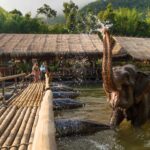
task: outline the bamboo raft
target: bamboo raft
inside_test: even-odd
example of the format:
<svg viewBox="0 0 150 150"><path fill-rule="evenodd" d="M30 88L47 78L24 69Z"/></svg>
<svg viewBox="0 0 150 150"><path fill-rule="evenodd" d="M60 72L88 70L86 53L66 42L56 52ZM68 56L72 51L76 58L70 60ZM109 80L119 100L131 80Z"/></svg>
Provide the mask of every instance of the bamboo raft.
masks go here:
<svg viewBox="0 0 150 150"><path fill-rule="evenodd" d="M37 83L31 83L20 95L15 98L10 102L9 101L9 105L8 103L9 107L11 106L26 107L39 107L40 104L42 100L44 88L44 84L43 82L39 82Z"/></svg>
<svg viewBox="0 0 150 150"><path fill-rule="evenodd" d="M19 95L9 102L7 103L7 107L5 106L0 106L0 149L5 150L29 150L33 149L32 147L33 139L34 141L34 136L39 116L39 112L42 108L41 104L44 92L44 86L43 82L39 82L37 83L33 83L29 84L27 88ZM48 101L48 98L44 98L47 99L44 101ZM53 98L48 96L48 97L52 99ZM54 128L53 126L53 129L55 132Z"/></svg>

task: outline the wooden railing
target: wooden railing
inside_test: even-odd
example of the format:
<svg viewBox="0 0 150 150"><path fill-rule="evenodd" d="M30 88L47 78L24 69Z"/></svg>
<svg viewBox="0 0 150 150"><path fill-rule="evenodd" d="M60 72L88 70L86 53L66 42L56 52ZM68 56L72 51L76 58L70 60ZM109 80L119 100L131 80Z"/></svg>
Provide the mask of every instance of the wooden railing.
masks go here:
<svg viewBox="0 0 150 150"><path fill-rule="evenodd" d="M3 76L7 76L11 75L16 74L16 68L12 66L8 66L0 65L0 72L2 75Z"/></svg>
<svg viewBox="0 0 150 150"><path fill-rule="evenodd" d="M46 76L45 94L42 101L39 113L39 116L35 132L32 148L32 150L55 150L57 149L56 145L55 134L56 131L55 130L54 118L53 105L53 100L52 91L50 89L49 83L49 79L47 75Z"/></svg>
<svg viewBox="0 0 150 150"><path fill-rule="evenodd" d="M12 75L13 76L0 77L0 82L12 79L16 79L20 77L25 77L27 75L24 73L20 73L22 74Z"/></svg>
<svg viewBox="0 0 150 150"><path fill-rule="evenodd" d="M2 99L4 102L5 98L5 95L6 81L10 80L14 80L15 90L17 90L17 83L18 85L17 79L20 78L21 78L22 81L24 81L26 74L24 73L20 73L22 74L11 75L13 76L0 77L0 83L2 91L2 97L0 99ZM23 85L24 87L24 84Z"/></svg>

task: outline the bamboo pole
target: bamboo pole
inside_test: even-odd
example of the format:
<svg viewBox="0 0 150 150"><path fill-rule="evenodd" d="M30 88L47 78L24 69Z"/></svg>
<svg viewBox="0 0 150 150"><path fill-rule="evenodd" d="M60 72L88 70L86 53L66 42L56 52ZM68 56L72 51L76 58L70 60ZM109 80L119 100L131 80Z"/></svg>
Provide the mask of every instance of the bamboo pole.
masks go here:
<svg viewBox="0 0 150 150"><path fill-rule="evenodd" d="M34 95L36 95L37 94L36 89L37 89L37 85L35 84L34 84L29 92L31 93L27 95L26 95L25 99L22 101L20 101L20 106L27 106L28 101L30 104L31 100L34 100L35 102Z"/></svg>
<svg viewBox="0 0 150 150"><path fill-rule="evenodd" d="M50 81L48 74L45 74L45 90L49 89L50 88L49 79Z"/></svg>
<svg viewBox="0 0 150 150"><path fill-rule="evenodd" d="M2 107L0 110L0 118L2 116L6 109L6 107Z"/></svg>
<svg viewBox="0 0 150 150"><path fill-rule="evenodd" d="M41 106L39 113L39 117L35 132L34 140L33 141L32 150L55 150L57 149L56 147L55 132L54 117L53 106L52 99L53 101L52 94L52 93L50 89L49 88L49 80L47 74L46 77L46 87L45 85L46 91L42 101Z"/></svg>
<svg viewBox="0 0 150 150"><path fill-rule="evenodd" d="M22 77L26 75L25 73L20 73L22 74L12 75L13 76L0 77L0 82L3 81L13 79L20 77Z"/></svg>
<svg viewBox="0 0 150 150"><path fill-rule="evenodd" d="M22 123L16 136L12 145L19 145L23 136L26 126L26 124L27 124L30 117L31 112L31 108L30 106L27 110ZM17 147L14 147L10 148L10 150L18 150L18 148Z"/></svg>
<svg viewBox="0 0 150 150"><path fill-rule="evenodd" d="M23 109L15 125L11 131L9 137L8 137L3 145L3 147L11 146L16 136L21 125L25 115L27 108L23 108ZM4 150L7 150L7 148L4 148Z"/></svg>
<svg viewBox="0 0 150 150"><path fill-rule="evenodd" d="M10 111L11 111L12 107L10 107L6 109L3 114L0 118L0 125L6 117Z"/></svg>
<svg viewBox="0 0 150 150"><path fill-rule="evenodd" d="M32 129L33 124L35 119L35 115L37 111L37 110L36 106L35 108L33 108L29 119L25 129L24 134L21 140L21 144L20 142L21 146L17 149L20 150L26 150L28 146L29 142Z"/></svg>
<svg viewBox="0 0 150 150"><path fill-rule="evenodd" d="M18 107L14 106L13 107L9 113L8 115L7 113L6 119L5 117L3 121L0 125L0 136L1 136L11 121L17 110L17 108Z"/></svg>
<svg viewBox="0 0 150 150"><path fill-rule="evenodd" d="M19 105L23 106L19 103L26 101L26 98L30 96L30 92L32 92L33 88L33 84L31 84L22 92L23 93L16 98L16 99L11 102L10 101L10 105L14 105L21 106Z"/></svg>
<svg viewBox="0 0 150 150"><path fill-rule="evenodd" d="M12 120L7 128L0 138L0 145L3 145L4 141L5 142L9 135L11 131L15 125L23 109L24 108L20 108L20 110L19 108L16 114Z"/></svg>
<svg viewBox="0 0 150 150"><path fill-rule="evenodd" d="M29 86L25 88L23 92L14 99L8 103L10 104L8 105L12 105L15 104L28 94L28 91L32 84L29 85Z"/></svg>
<svg viewBox="0 0 150 150"><path fill-rule="evenodd" d="M21 95L20 95L15 99L8 104L11 105L15 105L19 107L23 107L22 106L26 107L30 107L39 106L40 102L42 98L43 92L43 85L40 81L39 83L34 83L30 85L23 91Z"/></svg>
<svg viewBox="0 0 150 150"><path fill-rule="evenodd" d="M20 107L21 106L23 106L23 103L27 103L26 102L32 95L33 90L35 90L34 87L34 85L32 84L30 85L29 86L26 92L26 93L16 100L15 104Z"/></svg>
<svg viewBox="0 0 150 150"><path fill-rule="evenodd" d="M30 150L32 150L32 144L34 136L35 130L37 123L38 120L39 108L36 113L33 125L30 137L28 147L27 149Z"/></svg>

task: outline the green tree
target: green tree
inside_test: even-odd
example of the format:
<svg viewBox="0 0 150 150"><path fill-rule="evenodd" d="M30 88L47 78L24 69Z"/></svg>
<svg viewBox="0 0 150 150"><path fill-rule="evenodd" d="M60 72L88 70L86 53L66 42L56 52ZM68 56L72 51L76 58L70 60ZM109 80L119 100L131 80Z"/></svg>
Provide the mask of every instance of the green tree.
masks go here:
<svg viewBox="0 0 150 150"><path fill-rule="evenodd" d="M54 25L49 25L49 32L55 34L61 34L68 33L67 29L65 28L65 24L56 24Z"/></svg>
<svg viewBox="0 0 150 150"><path fill-rule="evenodd" d="M113 8L111 3L110 2L107 6L106 10L102 11L101 10L98 14L98 16L102 22L105 22L103 23L108 22L113 23L114 21L114 16L115 16Z"/></svg>
<svg viewBox="0 0 150 150"><path fill-rule="evenodd" d="M21 16L22 16L22 12L16 9L13 10L8 13L15 14Z"/></svg>
<svg viewBox="0 0 150 150"><path fill-rule="evenodd" d="M78 13L78 15L77 28L79 33L88 33L92 30L93 30L97 29L98 21L98 20L97 16L94 15L92 11L89 10L88 12L84 14L85 13L80 12L82 13Z"/></svg>
<svg viewBox="0 0 150 150"><path fill-rule="evenodd" d="M49 33L49 26L47 24L43 23L43 21L39 18L33 18L31 17L31 13L28 13L24 15L26 16L21 16L16 14L10 13L9 13L3 9L1 7L0 9L0 33Z"/></svg>
<svg viewBox="0 0 150 150"><path fill-rule="evenodd" d="M140 13L135 9L121 8L116 10L115 11L114 23L113 30L114 33L118 33L122 35L127 35L127 36L131 35L133 36L137 34L138 30L137 31L139 23L140 22L142 21L142 13Z"/></svg>
<svg viewBox="0 0 150 150"><path fill-rule="evenodd" d="M5 33L20 33L20 22L22 19L20 16L16 15L9 15L11 16L7 17L5 23L4 21L4 26L5 26L3 30Z"/></svg>
<svg viewBox="0 0 150 150"><path fill-rule="evenodd" d="M49 18L56 17L57 13L56 11L52 9L49 5L45 4L43 6L37 9L37 14L44 14L47 18L47 24L49 20Z"/></svg>
<svg viewBox="0 0 150 150"><path fill-rule="evenodd" d="M29 12L25 14L25 18L30 19L31 17L31 12Z"/></svg>
<svg viewBox="0 0 150 150"><path fill-rule="evenodd" d="M6 11L4 9L0 8L0 32L4 32L3 31L5 27L5 24L4 26L7 16L8 18L8 15Z"/></svg>
<svg viewBox="0 0 150 150"><path fill-rule="evenodd" d="M139 11L144 12L146 12L147 8L150 7L150 0L97 0L97 1L95 0L94 2L90 3L81 9L82 12L84 12L89 8L93 10L98 14L99 11L105 10L107 5L110 3L111 3L114 9L124 8L128 8L130 9L135 8Z"/></svg>
<svg viewBox="0 0 150 150"><path fill-rule="evenodd" d="M143 13L141 13L136 9L135 8L133 9L125 8L113 9L111 4L110 3L107 7L107 9L98 13L98 17L103 23L107 23L108 22L113 24L113 28L112 26L111 30L113 33L114 34L118 35L135 36L141 36L145 33L144 29L147 25L147 24L144 19Z"/></svg>
<svg viewBox="0 0 150 150"><path fill-rule="evenodd" d="M64 9L63 11L65 16L66 22L66 27L68 31L68 32L72 33L75 32L73 33L77 32L76 26L77 24L78 10L79 12L78 7L74 2L70 1L69 3L65 2L63 5Z"/></svg>

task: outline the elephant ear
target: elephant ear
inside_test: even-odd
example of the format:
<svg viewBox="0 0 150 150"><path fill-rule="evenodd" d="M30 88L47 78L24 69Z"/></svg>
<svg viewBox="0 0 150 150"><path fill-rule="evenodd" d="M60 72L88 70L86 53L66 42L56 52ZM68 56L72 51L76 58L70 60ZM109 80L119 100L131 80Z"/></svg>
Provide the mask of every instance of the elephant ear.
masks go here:
<svg viewBox="0 0 150 150"><path fill-rule="evenodd" d="M135 80L134 90L135 102L138 103L144 98L143 96L147 93L149 92L150 86L150 76L142 72L137 72L136 81Z"/></svg>
<svg viewBox="0 0 150 150"><path fill-rule="evenodd" d="M134 86L135 82L136 74L137 74L137 70L134 65L128 64L126 65L125 65L123 69L126 71L124 72L127 72L126 76L126 80L128 84L129 85Z"/></svg>

